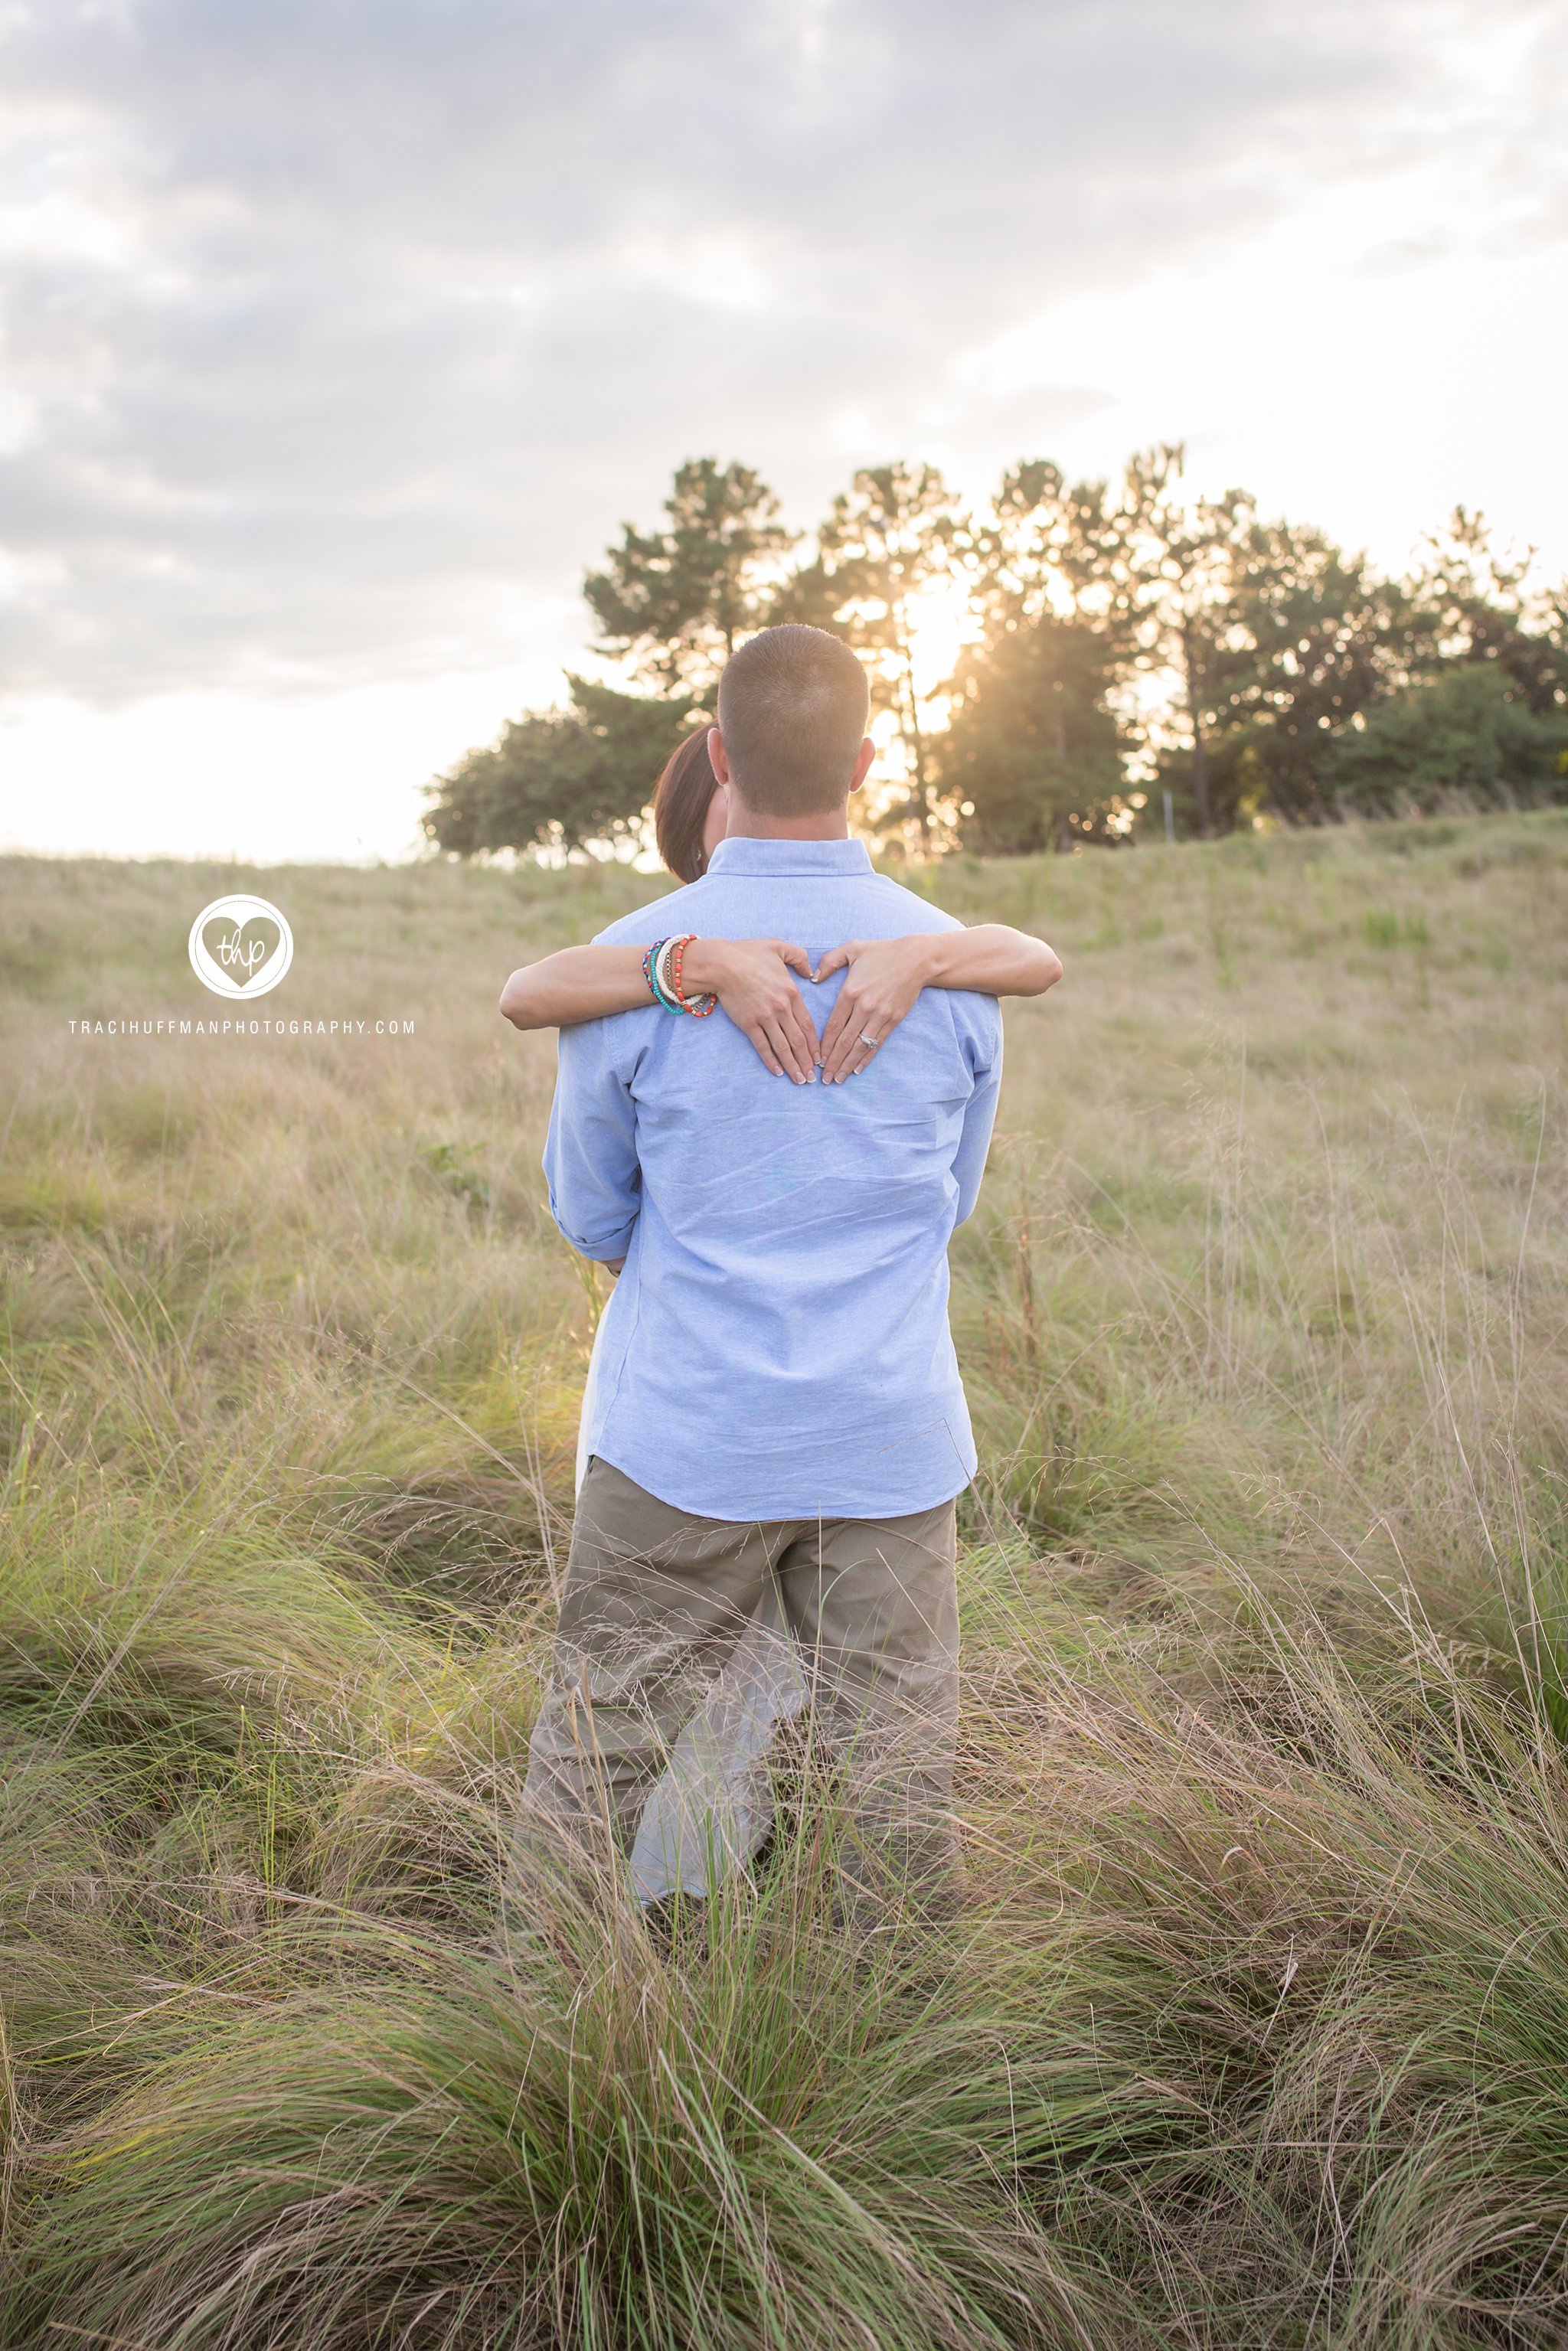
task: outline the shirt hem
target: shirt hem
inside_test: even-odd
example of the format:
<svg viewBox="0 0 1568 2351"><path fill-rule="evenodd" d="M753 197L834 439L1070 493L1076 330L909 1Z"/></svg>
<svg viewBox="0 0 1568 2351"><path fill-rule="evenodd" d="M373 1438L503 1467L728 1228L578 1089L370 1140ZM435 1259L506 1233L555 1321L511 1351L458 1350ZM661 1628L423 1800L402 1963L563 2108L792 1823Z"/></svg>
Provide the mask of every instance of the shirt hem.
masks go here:
<svg viewBox="0 0 1568 2351"><path fill-rule="evenodd" d="M596 1443L591 1447L591 1457L603 1460L654 1499L689 1516L727 1524L768 1524L797 1520L843 1520L873 1521L916 1515L956 1499L972 1483L976 1467L971 1466L954 1479L951 1471L933 1481L936 1491L917 1483L881 1503L860 1499L852 1503L819 1498L784 1500L773 1496L759 1503L717 1507L712 1496L696 1499L680 1479L670 1480L656 1471L657 1485L629 1461Z"/></svg>

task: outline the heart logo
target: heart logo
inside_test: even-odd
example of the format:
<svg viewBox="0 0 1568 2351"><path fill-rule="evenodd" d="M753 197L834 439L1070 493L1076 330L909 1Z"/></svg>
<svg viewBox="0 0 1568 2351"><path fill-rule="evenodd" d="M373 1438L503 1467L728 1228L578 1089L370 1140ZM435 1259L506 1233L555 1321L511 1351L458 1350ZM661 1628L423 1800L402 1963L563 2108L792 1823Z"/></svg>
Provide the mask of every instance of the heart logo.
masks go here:
<svg viewBox="0 0 1568 2351"><path fill-rule="evenodd" d="M242 991L266 992L259 985L272 956L281 946L281 935L276 923L267 918L256 918L238 925L231 918L220 917L204 925L203 941L208 956L239 983Z"/></svg>
<svg viewBox="0 0 1568 2351"><path fill-rule="evenodd" d="M292 929L280 911L269 902L247 893L237 893L212 903L196 916L189 935L188 954L194 975L213 992L231 998L258 997L275 987L286 975L293 956Z"/></svg>

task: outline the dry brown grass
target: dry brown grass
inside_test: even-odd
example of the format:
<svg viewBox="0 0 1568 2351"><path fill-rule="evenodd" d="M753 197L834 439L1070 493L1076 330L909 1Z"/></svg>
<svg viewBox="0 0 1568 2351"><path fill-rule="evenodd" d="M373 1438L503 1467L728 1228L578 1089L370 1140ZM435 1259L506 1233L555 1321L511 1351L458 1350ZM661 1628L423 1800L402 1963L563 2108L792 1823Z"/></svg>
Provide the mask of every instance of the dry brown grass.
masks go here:
<svg viewBox="0 0 1568 2351"><path fill-rule="evenodd" d="M546 1952L531 1973L499 1980L481 1951L570 1515L571 1438L596 1294L548 1223L538 1165L553 1056L493 1014L505 971L655 888L622 872L273 871L11 862L0 868L7 1497L0 1598L4 2339L175 2346L780 2345L1559 2345L1568 2320L1568 1961L1563 1074L1568 817L1546 813L940 870L944 903L1043 929L1068 965L1060 991L1009 1011L1009 1076L985 1204L955 1249L956 1316L984 1463L967 1511L964 1801L975 1896L950 1934L852 1961L827 1925L819 1838L665 1955L611 1903L541 1888ZM68 1019L206 1016L183 947L196 906L246 885L286 906L296 967L263 1012L415 1022L412 1037L71 1038Z"/></svg>

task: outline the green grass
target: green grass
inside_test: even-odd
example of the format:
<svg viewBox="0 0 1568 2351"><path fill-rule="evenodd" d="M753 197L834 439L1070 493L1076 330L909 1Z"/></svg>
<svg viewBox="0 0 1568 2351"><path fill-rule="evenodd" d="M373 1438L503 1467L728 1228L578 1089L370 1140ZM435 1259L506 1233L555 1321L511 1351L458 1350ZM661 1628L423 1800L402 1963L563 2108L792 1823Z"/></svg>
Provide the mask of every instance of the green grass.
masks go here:
<svg viewBox="0 0 1568 2351"><path fill-rule="evenodd" d="M568 1539L576 1406L599 1294L550 1228L538 1164L554 1057L493 1013L506 970L657 889L624 872L279 870L11 862L0 866L0 1244L5 1320L0 1639L0 2343L214 2351L1005 2346L1559 2346L1568 2335L1568 1382L1563 1091L1568 817L1547 812L942 868L942 902L1043 930L1069 972L1046 1003L1009 1008L1008 1084L982 1210L955 1245L955 1315L983 1461L964 1509L962 1805L971 1894L954 1923L851 1949L831 1924L831 1805L808 1810L770 1870L662 1944L604 1886L535 1886L529 1941L507 1960L492 1945L497 1886ZM183 963L196 907L246 885L280 902L295 925L295 968L261 1013L415 1024L397 1037L72 1037L68 1021L218 1015Z"/></svg>

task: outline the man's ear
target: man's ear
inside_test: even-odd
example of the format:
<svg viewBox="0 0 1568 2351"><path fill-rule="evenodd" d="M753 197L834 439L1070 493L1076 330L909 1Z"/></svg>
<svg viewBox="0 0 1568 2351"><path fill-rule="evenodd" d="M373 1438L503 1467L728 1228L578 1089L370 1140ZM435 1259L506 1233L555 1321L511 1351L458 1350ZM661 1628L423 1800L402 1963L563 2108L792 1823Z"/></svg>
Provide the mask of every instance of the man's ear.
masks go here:
<svg viewBox="0 0 1568 2351"><path fill-rule="evenodd" d="M868 737L863 738L852 776L849 789L852 793L861 789L875 757L875 746L872 738Z"/></svg>
<svg viewBox="0 0 1568 2351"><path fill-rule="evenodd" d="M729 786L732 782L722 735L716 725L708 730L707 747L710 761L716 781L722 786Z"/></svg>

